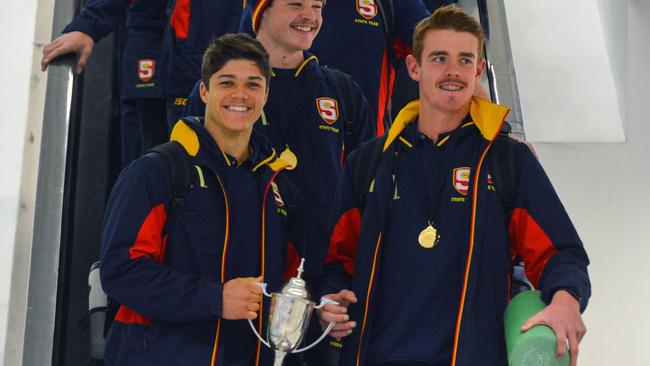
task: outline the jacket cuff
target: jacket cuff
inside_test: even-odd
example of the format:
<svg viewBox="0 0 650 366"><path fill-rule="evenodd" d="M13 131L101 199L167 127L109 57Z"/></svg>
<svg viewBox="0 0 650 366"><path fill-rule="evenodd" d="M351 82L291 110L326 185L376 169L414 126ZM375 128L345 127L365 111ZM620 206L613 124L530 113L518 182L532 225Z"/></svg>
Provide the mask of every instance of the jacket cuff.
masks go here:
<svg viewBox="0 0 650 366"><path fill-rule="evenodd" d="M223 297L223 285L214 281L210 280L207 285L207 295L209 311L210 314L220 319L222 315Z"/></svg>
<svg viewBox="0 0 650 366"><path fill-rule="evenodd" d="M102 38L106 36L106 34L101 34L102 32L96 30L94 26L90 23L86 21L79 17L77 17L63 29L62 33L68 33L78 31L86 34L92 38L95 44L99 42Z"/></svg>
<svg viewBox="0 0 650 366"><path fill-rule="evenodd" d="M583 313L586 308L588 303L588 299L577 289L573 287L560 286L548 291L542 291L542 299L546 304L550 304L550 302L557 291L563 290L569 293L573 297L577 300L580 306L580 312Z"/></svg>

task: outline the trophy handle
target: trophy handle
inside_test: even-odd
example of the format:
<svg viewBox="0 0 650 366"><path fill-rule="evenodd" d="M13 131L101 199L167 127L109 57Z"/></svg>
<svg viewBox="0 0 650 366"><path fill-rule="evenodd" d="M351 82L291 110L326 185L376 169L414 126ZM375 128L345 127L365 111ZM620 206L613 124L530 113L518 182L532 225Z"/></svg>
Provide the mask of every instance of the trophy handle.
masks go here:
<svg viewBox="0 0 650 366"><path fill-rule="evenodd" d="M268 340L264 340L258 332L257 330L250 319L249 318L248 322L250 326L254 333L257 337L263 344L269 348L272 348L269 343ZM272 295L267 292L267 284L265 283L256 283L262 290L263 294L268 297L272 297Z"/></svg>
<svg viewBox="0 0 650 366"><path fill-rule="evenodd" d="M265 283L256 283L262 290L263 294L267 297L272 297L272 295L267 292L267 284Z"/></svg>
<svg viewBox="0 0 650 366"><path fill-rule="evenodd" d="M321 336L318 339L308 346L292 351L291 353L299 353L307 350L313 347L324 339L330 332L336 323L331 321L328 326ZM319 309L328 304L333 304L338 305L338 302L325 297L321 297L321 303L313 308Z"/></svg>
<svg viewBox="0 0 650 366"><path fill-rule="evenodd" d="M328 304L340 305L339 304L337 301L324 297L321 297L321 301L320 304L319 304L314 307L315 309L319 309L323 307Z"/></svg>
<svg viewBox="0 0 650 366"><path fill-rule="evenodd" d="M250 326L254 333L257 337L263 344L269 348L272 348L267 340L264 340L260 335L250 319L248 319L248 322Z"/></svg>

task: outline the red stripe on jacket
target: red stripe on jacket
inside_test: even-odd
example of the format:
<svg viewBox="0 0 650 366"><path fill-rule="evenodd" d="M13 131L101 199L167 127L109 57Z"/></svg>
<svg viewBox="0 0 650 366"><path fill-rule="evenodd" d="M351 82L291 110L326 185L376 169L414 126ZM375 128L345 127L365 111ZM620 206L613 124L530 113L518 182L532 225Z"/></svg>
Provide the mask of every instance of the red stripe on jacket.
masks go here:
<svg viewBox="0 0 650 366"><path fill-rule="evenodd" d="M130 250L130 258L133 260L145 256L155 260L161 264L163 259L166 239L164 241L161 235L167 218L167 216L164 205L160 204L152 209L141 226L134 244Z"/></svg>
<svg viewBox="0 0 650 366"><path fill-rule="evenodd" d="M162 263L164 256L167 237L163 239L161 235L167 216L164 205L160 204L152 209L141 226L134 244L130 249L130 258L133 260L143 257L147 257L153 259L158 263ZM115 316L115 320L127 324L138 324L149 325L152 320L122 305Z"/></svg>
<svg viewBox="0 0 650 366"><path fill-rule="evenodd" d="M387 50L385 50L382 56L382 60L380 80L379 93L377 103L378 103L376 127L376 136L382 136L385 131L385 126L384 119L387 105L392 93L392 86L395 74L393 66L389 64Z"/></svg>
<svg viewBox="0 0 650 366"><path fill-rule="evenodd" d="M183 39L187 38L189 33L190 17L190 6L191 0L177 0L174 9L170 18L170 26L174 31L176 39Z"/></svg>
<svg viewBox="0 0 650 366"><path fill-rule="evenodd" d="M361 224L361 212L359 208L354 208L345 212L339 219L333 230L330 241L328 252L326 259L326 264L335 263L341 263L346 272L350 275L354 275L354 266Z"/></svg>
<svg viewBox="0 0 650 366"><path fill-rule="evenodd" d="M553 244L549 237L534 219L529 214L527 210L520 208L515 208L512 211L508 232L514 246L515 251L523 258L525 265L526 275L534 286L538 288L538 282L548 260L559 251Z"/></svg>

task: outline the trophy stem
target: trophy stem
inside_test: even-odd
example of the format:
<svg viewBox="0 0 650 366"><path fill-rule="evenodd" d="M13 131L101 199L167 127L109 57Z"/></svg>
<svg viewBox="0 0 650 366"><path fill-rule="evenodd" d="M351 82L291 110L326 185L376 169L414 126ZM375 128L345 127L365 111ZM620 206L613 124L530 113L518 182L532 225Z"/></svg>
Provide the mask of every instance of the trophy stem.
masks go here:
<svg viewBox="0 0 650 366"><path fill-rule="evenodd" d="M287 354L288 353L283 351L277 350L275 350L275 353L274 366L282 366L284 359Z"/></svg>

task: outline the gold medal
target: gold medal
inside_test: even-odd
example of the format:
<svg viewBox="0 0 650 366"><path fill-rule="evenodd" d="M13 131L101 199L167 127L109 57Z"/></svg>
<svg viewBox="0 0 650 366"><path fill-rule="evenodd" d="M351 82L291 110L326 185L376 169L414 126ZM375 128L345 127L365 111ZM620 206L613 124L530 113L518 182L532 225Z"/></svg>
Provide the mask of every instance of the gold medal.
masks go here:
<svg viewBox="0 0 650 366"><path fill-rule="evenodd" d="M294 170L298 163L296 155L287 147L280 155L279 158L288 164L289 165L285 168L288 170Z"/></svg>
<svg viewBox="0 0 650 366"><path fill-rule="evenodd" d="M434 247L438 243L439 237L437 230L430 224L426 228L421 231L418 238L419 244L424 248L428 249Z"/></svg>

